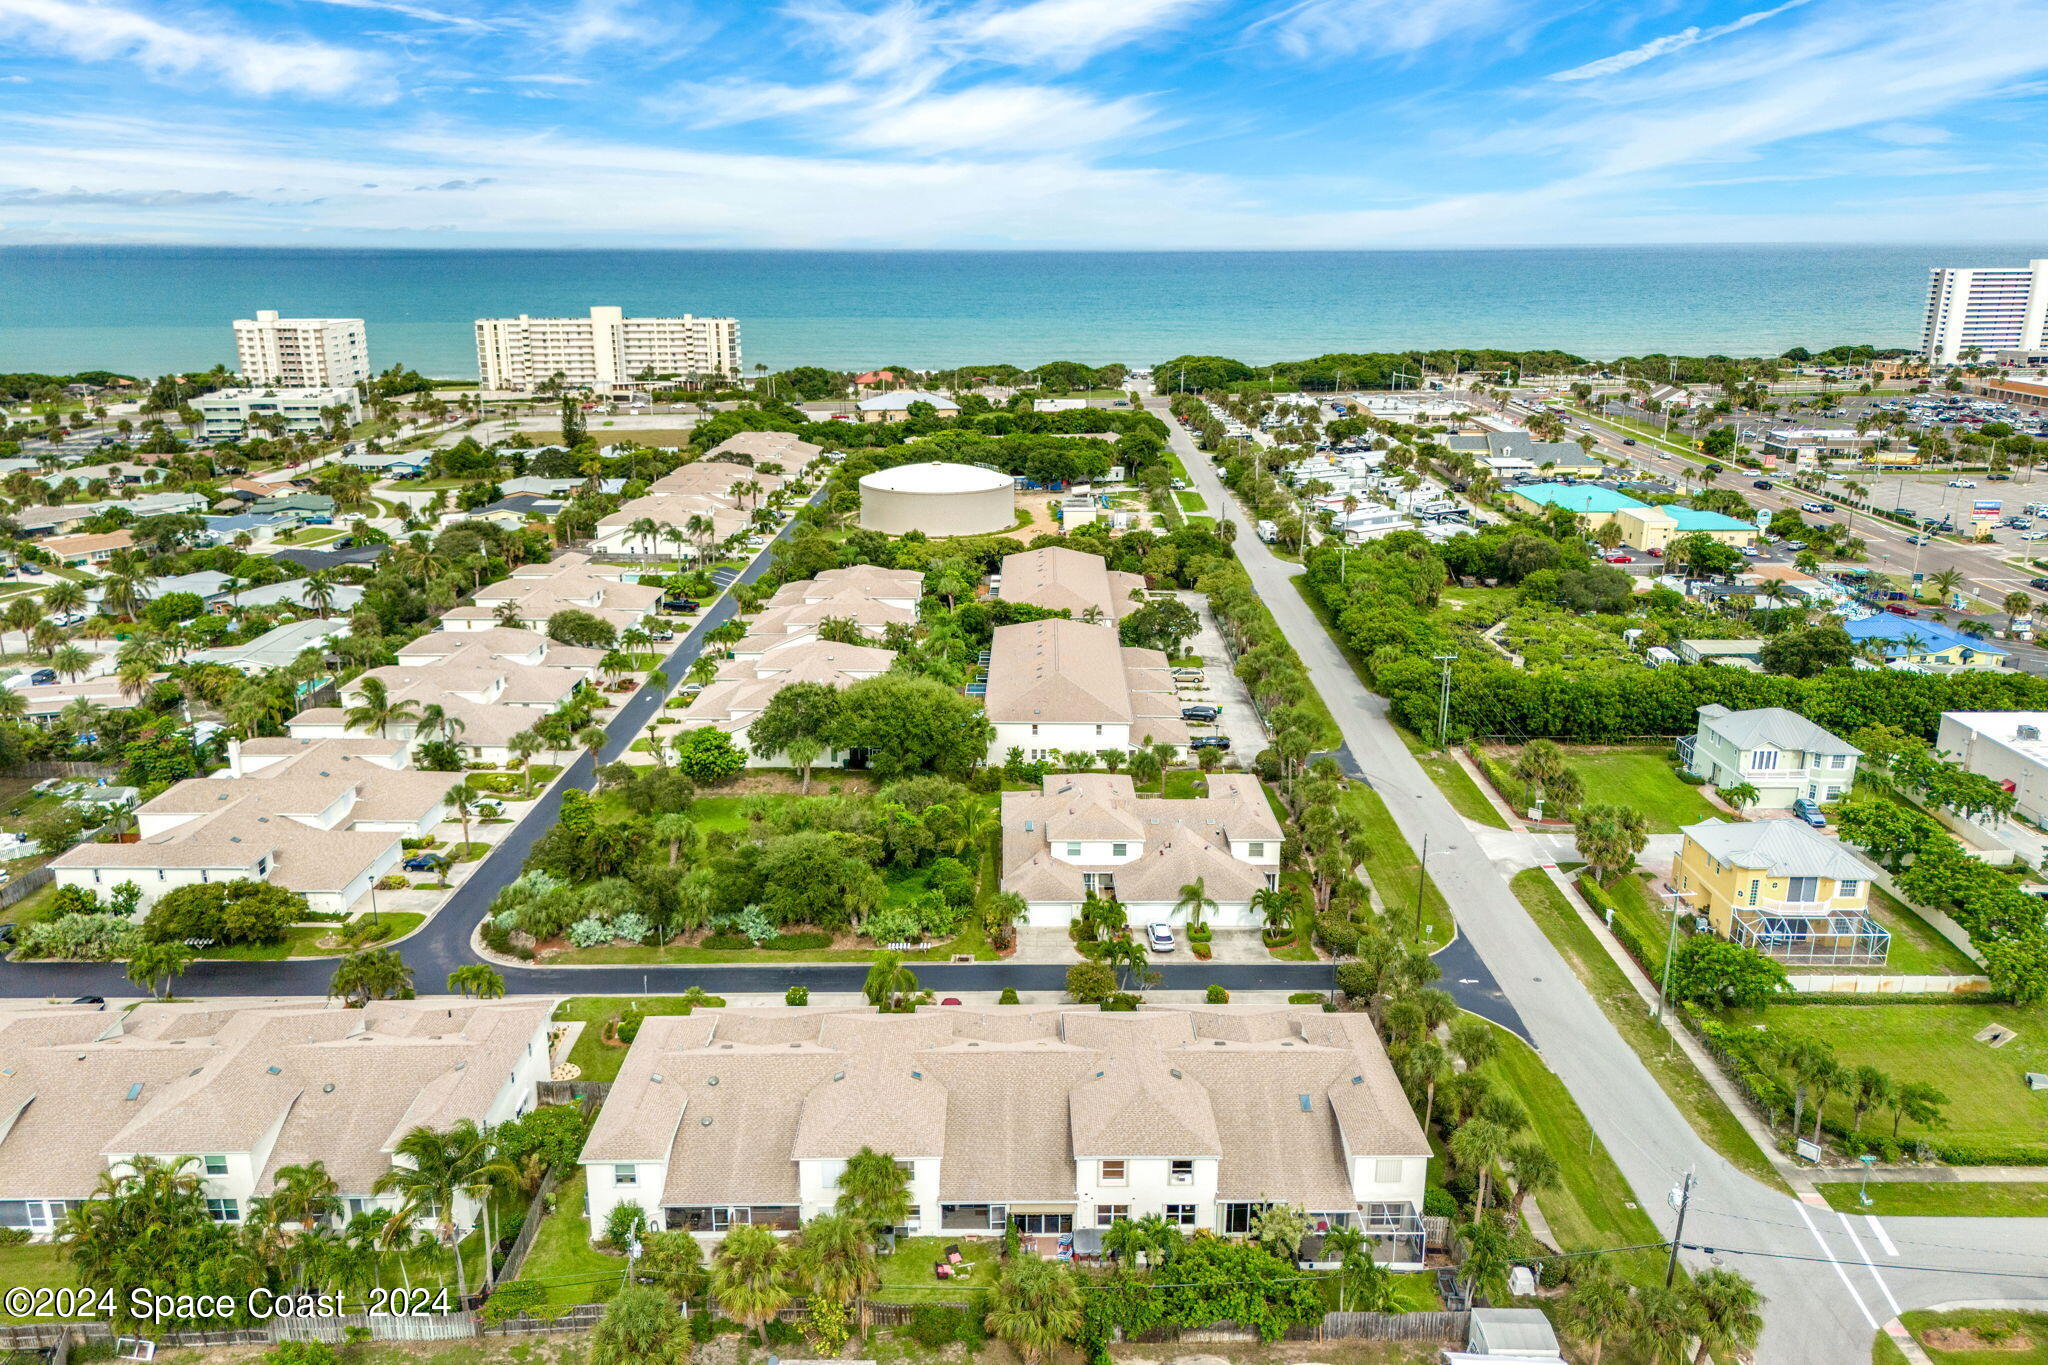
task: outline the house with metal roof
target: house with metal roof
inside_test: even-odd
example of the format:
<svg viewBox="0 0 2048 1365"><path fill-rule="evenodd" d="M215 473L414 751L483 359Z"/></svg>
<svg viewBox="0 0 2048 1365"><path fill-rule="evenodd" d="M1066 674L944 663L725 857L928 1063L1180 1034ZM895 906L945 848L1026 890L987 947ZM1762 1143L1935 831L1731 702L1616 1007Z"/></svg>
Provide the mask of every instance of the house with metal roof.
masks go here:
<svg viewBox="0 0 2048 1365"><path fill-rule="evenodd" d="M1785 809L1801 798L1819 803L1839 799L1851 789L1861 750L1792 710L1774 707L1734 711L1715 703L1699 708L1695 735L1678 741L1679 760L1687 770L1719 789L1748 783L1759 792L1756 808Z"/></svg>
<svg viewBox="0 0 2048 1365"><path fill-rule="evenodd" d="M655 1227L716 1237L737 1223L787 1232L835 1206L847 1161L865 1148L892 1157L909 1171L910 1214L894 1231L994 1239L1016 1225L1033 1252L1099 1249L1101 1233L1120 1221L1159 1217L1184 1231L1246 1235L1258 1210L1274 1202L1305 1208L1312 1230L1359 1227L1376 1259L1405 1269L1421 1266L1421 1206L1430 1149L1369 1016L1297 1006L1183 1005L1117 1013L1076 1006L990 1006L885 1014L868 1009L725 1009L645 1019L582 1151L593 1239L618 1205L639 1204Z"/></svg>
<svg viewBox="0 0 2048 1365"><path fill-rule="evenodd" d="M1887 959L1890 933L1869 915L1869 889L1878 872L1843 844L1794 819L1767 819L1750 822L1707 821L1681 829L1682 843L1673 870L1671 888L1716 935L1755 949L1787 966L1882 966Z"/></svg>
<svg viewBox="0 0 2048 1365"><path fill-rule="evenodd" d="M1881 653L1887 664L1925 671L1940 672L2005 668L2009 653L1988 639L1967 634L1945 624L1922 617L1904 617L1887 611L1845 623L1844 629L1855 643Z"/></svg>

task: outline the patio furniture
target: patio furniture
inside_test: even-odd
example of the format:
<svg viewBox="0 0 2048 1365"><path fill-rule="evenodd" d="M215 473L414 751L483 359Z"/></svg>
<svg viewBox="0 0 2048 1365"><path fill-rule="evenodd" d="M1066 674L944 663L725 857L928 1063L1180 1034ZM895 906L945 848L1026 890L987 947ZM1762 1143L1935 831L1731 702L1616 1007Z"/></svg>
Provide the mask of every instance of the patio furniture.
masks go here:
<svg viewBox="0 0 2048 1365"><path fill-rule="evenodd" d="M934 1264L934 1272L936 1278L943 1280L953 1278L953 1266L943 1262Z"/></svg>

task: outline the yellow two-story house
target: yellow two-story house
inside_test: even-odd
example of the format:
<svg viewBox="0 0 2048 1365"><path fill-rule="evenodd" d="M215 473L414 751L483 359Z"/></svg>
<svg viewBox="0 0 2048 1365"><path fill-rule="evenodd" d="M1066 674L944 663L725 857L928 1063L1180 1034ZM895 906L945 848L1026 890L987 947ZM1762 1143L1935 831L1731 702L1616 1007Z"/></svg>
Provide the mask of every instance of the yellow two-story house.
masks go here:
<svg viewBox="0 0 2048 1365"><path fill-rule="evenodd" d="M1719 936L1755 949L1787 966L1882 966L1887 959L1890 934L1868 914L1870 882L1876 871L1847 848L1798 820L1775 819L1741 823L1712 820L1681 829L1683 841L1673 872L1673 887Z"/></svg>

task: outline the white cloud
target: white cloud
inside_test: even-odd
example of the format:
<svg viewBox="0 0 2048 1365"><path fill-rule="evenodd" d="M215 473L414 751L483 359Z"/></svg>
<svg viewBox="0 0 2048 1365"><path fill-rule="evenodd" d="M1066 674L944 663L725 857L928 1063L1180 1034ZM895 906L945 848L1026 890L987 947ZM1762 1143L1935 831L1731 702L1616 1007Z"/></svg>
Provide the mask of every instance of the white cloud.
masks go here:
<svg viewBox="0 0 2048 1365"><path fill-rule="evenodd" d="M722 126L772 118L782 118L853 103L863 98L862 88L842 81L807 86L734 79L715 82L685 82L642 102L648 112L681 120L697 127Z"/></svg>
<svg viewBox="0 0 2048 1365"><path fill-rule="evenodd" d="M554 20L548 34L555 45L571 55L581 55L595 48L630 38L641 30L629 16L633 0L577 0L568 10Z"/></svg>
<svg viewBox="0 0 2048 1365"><path fill-rule="evenodd" d="M1500 35L1527 21L1515 0L1303 0L1262 23L1273 28L1278 45L1290 56L1305 59L1341 56L1361 52L1405 56L1450 40Z"/></svg>
<svg viewBox="0 0 2048 1365"><path fill-rule="evenodd" d="M1180 22L1208 4L1211 0L1117 0L1107 5L1100 0L1031 0L1019 6L984 10L962 23L962 34L987 57L1019 64L1038 62L1072 67L1104 52L1144 38Z"/></svg>
<svg viewBox="0 0 2048 1365"><path fill-rule="evenodd" d="M873 110L844 129L839 138L849 145L927 153L1006 149L1029 153L1059 152L1116 140L1149 123L1152 114L1146 102L1133 96L1105 102L1080 93L1044 86L986 84L957 93L926 96Z"/></svg>
<svg viewBox="0 0 2048 1365"><path fill-rule="evenodd" d="M393 93L378 74L378 63L367 53L314 41L266 38L232 28L181 27L123 6L96 0L0 0L0 32L26 45L85 61L131 60L157 77L203 76L251 95L352 96L380 101Z"/></svg>
<svg viewBox="0 0 2048 1365"><path fill-rule="evenodd" d="M1635 48L1611 55L1550 76L1553 81L1576 81L1594 79L1618 73L1671 53L1683 50L1748 28L1807 3L1811 0L1788 0L1774 8L1746 14L1728 23L1707 29L1692 26L1678 32L1657 37Z"/></svg>
<svg viewBox="0 0 2048 1365"><path fill-rule="evenodd" d="M348 9L387 12L446 27L480 32L495 31L497 26L475 17L403 2L403 0L315 0L313 2Z"/></svg>
<svg viewBox="0 0 2048 1365"><path fill-rule="evenodd" d="M1941 128L1927 125L1902 122L1881 124L1868 130L1871 137L1900 147L1924 147L1947 142L1950 138L1949 132Z"/></svg>

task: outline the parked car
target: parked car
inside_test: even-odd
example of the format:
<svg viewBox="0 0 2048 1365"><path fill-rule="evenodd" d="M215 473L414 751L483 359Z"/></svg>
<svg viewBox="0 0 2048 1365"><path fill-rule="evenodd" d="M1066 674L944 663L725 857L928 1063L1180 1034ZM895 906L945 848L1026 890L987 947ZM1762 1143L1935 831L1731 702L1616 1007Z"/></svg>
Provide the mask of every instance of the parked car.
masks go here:
<svg viewBox="0 0 2048 1365"><path fill-rule="evenodd" d="M664 599L661 605L663 610L672 612L683 613L694 612L700 609L701 603L696 599L685 597Z"/></svg>
<svg viewBox="0 0 2048 1365"><path fill-rule="evenodd" d="M58 676L55 670L50 668L42 668L34 671L30 676L29 681L31 685L44 685L53 684L58 681Z"/></svg>
<svg viewBox="0 0 2048 1365"><path fill-rule="evenodd" d="M1806 798L1800 798L1794 802L1793 811L1796 817L1815 828L1827 828L1827 820L1817 804Z"/></svg>
<svg viewBox="0 0 2048 1365"><path fill-rule="evenodd" d="M403 861L403 870L410 872L438 872L445 864L445 860L439 855L431 853L419 853Z"/></svg>
<svg viewBox="0 0 2048 1365"><path fill-rule="evenodd" d="M2028 531L2018 537L2021 541L2034 542L2048 539L2048 531Z"/></svg>
<svg viewBox="0 0 2048 1365"><path fill-rule="evenodd" d="M1973 489L1978 486L1974 480L1963 478L1957 478L1948 482L1948 488Z"/></svg>
<svg viewBox="0 0 2048 1365"><path fill-rule="evenodd" d="M1165 923L1155 922L1147 926L1148 945L1154 953L1169 953L1175 951L1177 947L1176 937L1171 926Z"/></svg>
<svg viewBox="0 0 2048 1365"><path fill-rule="evenodd" d="M1193 749L1213 748L1222 751L1229 751L1233 743L1229 736L1219 735L1205 735L1192 738L1189 747Z"/></svg>
<svg viewBox="0 0 2048 1365"><path fill-rule="evenodd" d="M1616 551L1603 556L1605 562L1612 564L1624 564L1633 563L1633 556L1625 552Z"/></svg>
<svg viewBox="0 0 2048 1365"><path fill-rule="evenodd" d="M1209 723L1215 722L1221 715L1220 707L1207 704L1198 704L1184 707L1181 713L1182 720Z"/></svg>
<svg viewBox="0 0 2048 1365"><path fill-rule="evenodd" d="M1917 617L1921 614L1917 609L1900 602L1893 602L1886 607L1887 612L1904 617Z"/></svg>
<svg viewBox="0 0 2048 1365"><path fill-rule="evenodd" d="M39 565L31 563L22 563L20 569L22 574L30 576L39 576L44 572L43 568Z"/></svg>

